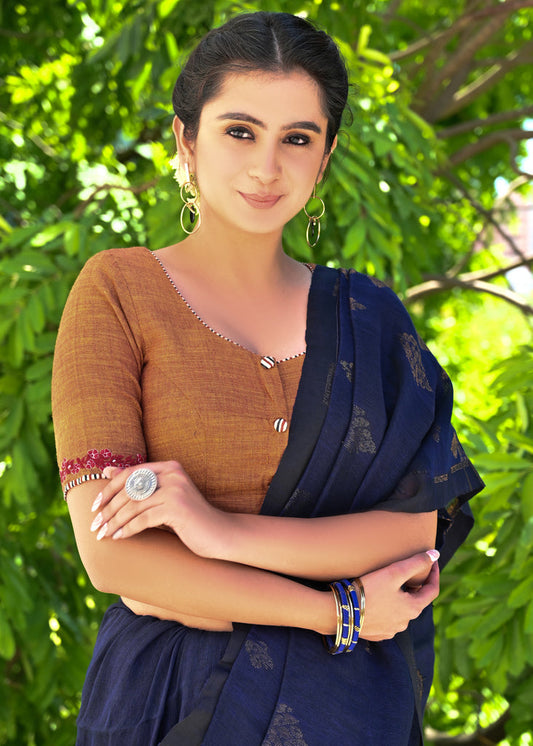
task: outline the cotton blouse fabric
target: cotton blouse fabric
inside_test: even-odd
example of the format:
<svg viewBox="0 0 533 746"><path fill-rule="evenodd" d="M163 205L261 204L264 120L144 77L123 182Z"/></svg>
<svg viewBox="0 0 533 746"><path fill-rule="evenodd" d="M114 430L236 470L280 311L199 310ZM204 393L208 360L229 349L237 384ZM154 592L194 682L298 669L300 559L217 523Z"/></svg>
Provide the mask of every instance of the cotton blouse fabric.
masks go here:
<svg viewBox="0 0 533 746"><path fill-rule="evenodd" d="M105 251L91 258L76 281L64 312L55 352L53 406L58 462L64 487L87 475L99 475L106 465L131 465L148 461L178 460L203 494L214 506L231 512L258 513L287 442L292 409L300 377L303 354L280 362L266 356L258 355L219 335L199 318L176 287L155 255L144 247Z"/></svg>
<svg viewBox="0 0 533 746"><path fill-rule="evenodd" d="M59 463L64 484L77 475L99 474L106 461L130 463L169 457L181 461L209 500L227 509L305 517L350 513L375 508L392 511L439 511L438 545L443 565L464 539L472 522L466 503L483 485L462 449L450 423L452 391L449 379L420 340L399 300L383 284L357 273L316 267L309 296L305 355L276 365L217 336L194 315L146 248L99 253L85 266L69 298L59 334L54 371L53 400ZM84 688L78 726L78 746L151 746L159 743L213 746L322 746L326 743L346 743L352 746L419 746L421 716L431 682L433 663L433 632L431 606L392 641L358 644L350 655L328 656L317 634L299 629L236 625L234 633L208 633L133 613L119 601L105 613ZM219 474L221 464L233 468L225 453L246 449L241 473ZM190 365L188 375L201 379L193 389L188 378L180 378L178 368ZM250 493L241 480L251 467ZM254 423L245 436L246 423L252 412ZM271 389L273 370L280 379Z"/></svg>

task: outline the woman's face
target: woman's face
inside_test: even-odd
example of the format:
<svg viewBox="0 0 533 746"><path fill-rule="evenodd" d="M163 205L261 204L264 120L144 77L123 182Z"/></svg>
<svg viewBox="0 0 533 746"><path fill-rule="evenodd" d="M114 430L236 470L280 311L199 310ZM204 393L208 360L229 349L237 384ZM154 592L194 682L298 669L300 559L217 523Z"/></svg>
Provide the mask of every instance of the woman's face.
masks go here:
<svg viewBox="0 0 533 746"><path fill-rule="evenodd" d="M193 144L187 144L181 136L178 147L188 160L197 180L201 196L202 219L207 223L214 217L237 229L253 233L278 232L303 207L326 166L329 155L325 154L327 119L322 109L319 87L304 71L285 74L256 72L228 75L217 97L207 102L202 110L197 138Z"/></svg>

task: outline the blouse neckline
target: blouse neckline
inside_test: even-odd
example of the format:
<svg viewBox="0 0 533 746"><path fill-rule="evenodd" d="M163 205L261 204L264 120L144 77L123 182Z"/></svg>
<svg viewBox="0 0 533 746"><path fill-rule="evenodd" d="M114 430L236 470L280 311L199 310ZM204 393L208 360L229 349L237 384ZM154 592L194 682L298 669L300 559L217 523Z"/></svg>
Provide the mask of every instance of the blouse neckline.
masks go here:
<svg viewBox="0 0 533 746"><path fill-rule="evenodd" d="M263 355L248 348L244 345L223 334L215 329L205 322L203 318L198 314L186 298L172 278L165 265L155 253L151 249L145 248L154 258L172 287L190 312L210 333L230 344L256 357L261 361L266 360L272 361L274 365L291 361L305 356L306 350L281 359L276 358L270 355ZM312 274L314 270L313 265L306 264Z"/></svg>

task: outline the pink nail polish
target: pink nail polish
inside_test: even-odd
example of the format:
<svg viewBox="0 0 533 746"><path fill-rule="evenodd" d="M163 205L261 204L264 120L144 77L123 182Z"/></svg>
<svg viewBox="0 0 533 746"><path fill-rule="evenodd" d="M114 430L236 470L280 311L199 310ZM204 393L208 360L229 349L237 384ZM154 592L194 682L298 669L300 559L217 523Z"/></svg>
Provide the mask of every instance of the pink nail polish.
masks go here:
<svg viewBox="0 0 533 746"><path fill-rule="evenodd" d="M97 530L102 525L103 519L102 513L98 513L96 517L94 519L91 525L90 530L93 532Z"/></svg>
<svg viewBox="0 0 533 746"><path fill-rule="evenodd" d="M108 524L106 522L101 528L98 533L96 537L98 541L102 540L105 536L107 531Z"/></svg>
<svg viewBox="0 0 533 746"><path fill-rule="evenodd" d="M440 556L440 555L439 551L435 549L431 549L426 552L427 556L428 555L432 562L434 562L438 560Z"/></svg>
<svg viewBox="0 0 533 746"><path fill-rule="evenodd" d="M112 537L114 540L122 538L123 532L122 528L119 528L113 535Z"/></svg>
<svg viewBox="0 0 533 746"><path fill-rule="evenodd" d="M91 510L93 512L95 512L100 506L103 498L103 494L100 492L97 496L92 505Z"/></svg>

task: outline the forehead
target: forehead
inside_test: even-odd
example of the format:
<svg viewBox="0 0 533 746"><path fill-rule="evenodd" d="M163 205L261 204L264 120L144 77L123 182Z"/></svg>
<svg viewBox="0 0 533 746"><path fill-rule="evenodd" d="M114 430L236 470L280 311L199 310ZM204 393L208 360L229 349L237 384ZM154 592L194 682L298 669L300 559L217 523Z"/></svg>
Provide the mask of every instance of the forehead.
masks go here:
<svg viewBox="0 0 533 746"><path fill-rule="evenodd" d="M259 71L238 73L228 73L224 79L218 94L204 105L202 119L216 118L219 114L226 111L243 112L256 116L267 124L283 124L290 121L311 120L324 124L327 118L323 110L321 91L316 81L303 71L294 71L287 73L274 73Z"/></svg>

